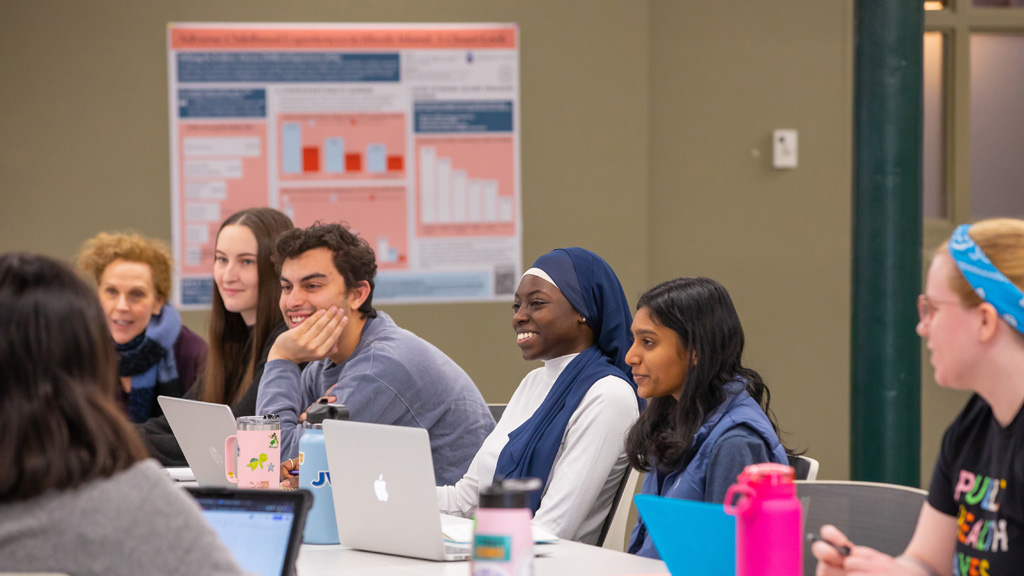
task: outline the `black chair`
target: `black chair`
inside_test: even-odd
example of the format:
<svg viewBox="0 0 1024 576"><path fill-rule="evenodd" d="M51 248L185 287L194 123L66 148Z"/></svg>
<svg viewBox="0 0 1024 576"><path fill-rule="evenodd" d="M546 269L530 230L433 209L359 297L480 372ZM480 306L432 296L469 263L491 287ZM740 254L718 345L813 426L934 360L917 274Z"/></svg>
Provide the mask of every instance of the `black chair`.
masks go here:
<svg viewBox="0 0 1024 576"><path fill-rule="evenodd" d="M871 547L890 555L899 555L905 550L914 532L921 509L927 497L927 492L919 489L890 484L846 481L797 481L797 492L803 508L805 522L804 575L814 575L816 560L810 552L810 538L818 534L822 525L831 523L844 532L853 543Z"/></svg>
<svg viewBox="0 0 1024 576"><path fill-rule="evenodd" d="M802 455L788 455L789 465L795 469L796 475L796 480L801 480L814 481L817 477L819 465L818 461L812 458Z"/></svg>
<svg viewBox="0 0 1024 576"><path fill-rule="evenodd" d="M630 512L634 506L633 499L639 486L640 472L629 466L620 484L608 515L606 519L596 545L602 547L622 552L626 551L625 546L626 535L632 527L627 525Z"/></svg>
<svg viewBox="0 0 1024 576"><path fill-rule="evenodd" d="M490 410L492 416L496 422L499 421L507 405L506 403L488 403L487 405Z"/></svg>

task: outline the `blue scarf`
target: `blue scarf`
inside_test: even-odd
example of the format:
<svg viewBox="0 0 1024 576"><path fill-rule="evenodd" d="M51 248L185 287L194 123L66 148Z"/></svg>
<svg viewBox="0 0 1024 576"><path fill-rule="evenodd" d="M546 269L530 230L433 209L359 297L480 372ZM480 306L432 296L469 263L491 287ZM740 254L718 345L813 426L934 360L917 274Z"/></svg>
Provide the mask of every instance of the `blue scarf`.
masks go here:
<svg viewBox="0 0 1024 576"><path fill-rule="evenodd" d="M949 252L963 276L981 299L991 304L1005 321L1018 331L1024 333L1024 293L996 268L968 233L970 225L965 224L957 227L948 243Z"/></svg>
<svg viewBox="0 0 1024 576"><path fill-rule="evenodd" d="M158 382L165 383L177 380L178 376L173 347L181 331L181 321L179 312L169 304L164 304L160 314L152 316L143 333L140 337L124 345L116 345L119 357L120 376L131 376L131 390L128 395L127 409L129 418L136 423L145 422L152 414L156 399L156 386Z"/></svg>
<svg viewBox="0 0 1024 576"><path fill-rule="evenodd" d="M532 266L547 273L576 311L582 315L595 335L595 344L577 355L559 375L544 400L529 419L509 434L509 440L498 457L494 479L534 477L542 480L542 488L530 495L531 511L536 512L553 464L570 418L592 385L603 377L614 376L625 380L637 391L624 358L632 342L630 331L632 319L629 306L620 283L610 266L596 254L581 248L555 249L540 258Z"/></svg>

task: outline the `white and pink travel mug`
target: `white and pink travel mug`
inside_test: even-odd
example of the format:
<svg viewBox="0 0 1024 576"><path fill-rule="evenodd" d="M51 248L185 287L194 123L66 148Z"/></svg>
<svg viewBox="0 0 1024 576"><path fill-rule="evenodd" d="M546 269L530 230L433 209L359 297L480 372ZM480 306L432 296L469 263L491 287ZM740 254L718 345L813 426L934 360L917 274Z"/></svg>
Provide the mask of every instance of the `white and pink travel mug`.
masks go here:
<svg viewBox="0 0 1024 576"><path fill-rule="evenodd" d="M253 489L277 489L280 485L280 440L281 430L280 419L276 414L263 416L246 416L237 418L237 434L227 437L225 441L225 475L230 482L238 484L240 488Z"/></svg>

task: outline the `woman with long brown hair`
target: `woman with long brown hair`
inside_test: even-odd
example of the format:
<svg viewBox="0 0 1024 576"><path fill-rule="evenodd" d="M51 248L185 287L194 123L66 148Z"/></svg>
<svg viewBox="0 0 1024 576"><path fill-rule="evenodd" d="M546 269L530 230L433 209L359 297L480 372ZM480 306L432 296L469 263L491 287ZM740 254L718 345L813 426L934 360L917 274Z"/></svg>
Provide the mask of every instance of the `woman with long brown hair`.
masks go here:
<svg viewBox="0 0 1024 576"><path fill-rule="evenodd" d="M203 401L230 405L235 417L255 414L258 386L270 347L276 339L286 328L279 310L280 280L270 259L275 242L282 233L294 227L289 218L278 210L263 207L241 210L225 220L218 231L213 269L215 286L209 326L209 350L205 373L195 388L186 397ZM165 417L151 419L139 428L151 454L166 466L183 466L187 464Z"/></svg>

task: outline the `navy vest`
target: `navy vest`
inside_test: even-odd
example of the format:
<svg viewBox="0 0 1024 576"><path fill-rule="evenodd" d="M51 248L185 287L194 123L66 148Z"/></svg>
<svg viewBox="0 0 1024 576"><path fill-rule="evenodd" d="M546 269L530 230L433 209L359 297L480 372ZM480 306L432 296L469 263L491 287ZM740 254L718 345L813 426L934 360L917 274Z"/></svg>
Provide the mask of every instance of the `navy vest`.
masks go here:
<svg viewBox="0 0 1024 576"><path fill-rule="evenodd" d="M645 475L640 493L705 502L705 490L707 467L719 438L736 426L745 425L754 430L763 440L768 447L772 462L789 465L787 456L766 414L744 389L744 382L732 381L725 386L728 395L726 399L705 421L695 435L690 454L696 453L685 467L671 471L666 475L659 471L656 463L652 463L652 471ZM660 559L641 519L633 529L628 550L641 556ZM659 476L665 476L661 483L662 489L658 492ZM638 537L643 539L638 543Z"/></svg>

